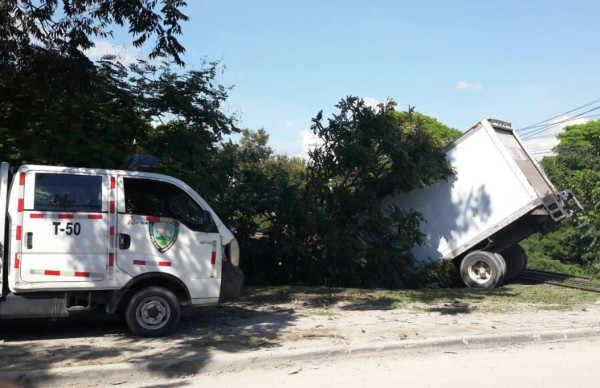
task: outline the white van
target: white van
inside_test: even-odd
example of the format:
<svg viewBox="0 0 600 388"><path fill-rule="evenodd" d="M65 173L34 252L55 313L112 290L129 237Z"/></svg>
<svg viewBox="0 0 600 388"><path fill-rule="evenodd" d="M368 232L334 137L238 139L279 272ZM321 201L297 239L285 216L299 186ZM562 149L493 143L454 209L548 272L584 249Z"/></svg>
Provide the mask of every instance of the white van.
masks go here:
<svg viewBox="0 0 600 388"><path fill-rule="evenodd" d="M45 317L62 317L99 307L122 316L134 334L151 337L164 335L177 324L182 306L206 306L237 297L241 290L244 276L239 268L239 246L233 235L201 196L183 182L170 176L145 172L29 165L23 165L12 175L6 162L0 165L0 220L0 240L2 251L0 266L0 318Z"/></svg>

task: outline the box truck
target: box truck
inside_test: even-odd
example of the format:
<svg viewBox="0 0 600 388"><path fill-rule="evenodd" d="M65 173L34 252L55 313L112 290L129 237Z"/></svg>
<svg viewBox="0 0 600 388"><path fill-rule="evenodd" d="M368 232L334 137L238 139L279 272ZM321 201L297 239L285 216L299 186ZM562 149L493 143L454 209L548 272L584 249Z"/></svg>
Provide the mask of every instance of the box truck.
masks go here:
<svg viewBox="0 0 600 388"><path fill-rule="evenodd" d="M421 226L425 239L425 244L413 248L413 253L418 262L442 260L453 260L459 269L462 280L468 287L491 288L513 279L526 267L526 253L517 243L536 232L547 233L556 229L563 220L582 208L570 190L557 191L536 161L525 148L509 122L486 118L474 126L445 149L445 154L455 173L446 180L408 193L399 193L384 199L384 210L394 206L403 209L414 209L420 212L425 219Z"/></svg>
<svg viewBox="0 0 600 388"><path fill-rule="evenodd" d="M214 305L221 301L236 297L242 287L243 275L239 268L239 246L233 235L201 196L183 182L170 176L147 172L30 165L21 165L12 175L8 163L1 163L0 171L0 318L49 317L64 317L98 308L122 317L135 335L152 337L164 335L176 326L182 307Z"/></svg>

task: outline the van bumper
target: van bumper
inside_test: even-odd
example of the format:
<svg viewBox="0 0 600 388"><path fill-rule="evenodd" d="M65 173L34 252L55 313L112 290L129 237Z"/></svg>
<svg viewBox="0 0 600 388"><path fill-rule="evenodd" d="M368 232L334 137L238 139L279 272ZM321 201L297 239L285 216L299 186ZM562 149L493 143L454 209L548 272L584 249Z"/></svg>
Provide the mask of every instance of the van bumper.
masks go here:
<svg viewBox="0 0 600 388"><path fill-rule="evenodd" d="M235 300L241 295L244 281L244 272L238 267L233 266L230 261L222 261L222 272L219 302L225 302Z"/></svg>

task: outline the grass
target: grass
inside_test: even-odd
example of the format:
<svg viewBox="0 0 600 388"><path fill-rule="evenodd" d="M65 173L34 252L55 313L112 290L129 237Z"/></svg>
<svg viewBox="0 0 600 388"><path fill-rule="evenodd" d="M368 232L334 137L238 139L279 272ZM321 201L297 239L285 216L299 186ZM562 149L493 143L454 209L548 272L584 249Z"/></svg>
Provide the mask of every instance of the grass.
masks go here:
<svg viewBox="0 0 600 388"><path fill-rule="evenodd" d="M308 310L308 315L317 316L324 316L329 317L333 316L338 315L335 311L329 308L324 308L326 309L312 309Z"/></svg>
<svg viewBox="0 0 600 388"><path fill-rule="evenodd" d="M542 284L534 285L510 284L496 289L477 289L465 288L402 290L375 290L313 287L295 287L294 286L250 288L247 292L252 300L255 296L262 302L283 302L298 303L307 307L310 314L319 315L331 315L336 313L328 308L338 305L346 309L396 309L403 308L432 311L440 306L466 312L476 309L480 311L506 311L517 305L533 305L540 309L563 310L574 309L581 305L594 303L600 300L600 295L590 292Z"/></svg>
<svg viewBox="0 0 600 388"><path fill-rule="evenodd" d="M527 304L554 306L562 308L570 308L585 304L594 303L600 299L600 295L590 292L541 284L537 285L510 284L500 288L491 290L463 288L451 289L418 290L398 291L376 291L375 298L385 303L392 303L391 306L395 308L404 304L418 303L425 304L435 304L451 302L455 304L494 304L498 305Z"/></svg>

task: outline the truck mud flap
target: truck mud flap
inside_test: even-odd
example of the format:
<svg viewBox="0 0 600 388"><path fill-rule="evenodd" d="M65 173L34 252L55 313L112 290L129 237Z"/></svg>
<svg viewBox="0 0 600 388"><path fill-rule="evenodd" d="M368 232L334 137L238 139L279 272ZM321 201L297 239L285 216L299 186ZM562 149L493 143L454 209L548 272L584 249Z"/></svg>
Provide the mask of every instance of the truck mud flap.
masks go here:
<svg viewBox="0 0 600 388"><path fill-rule="evenodd" d="M64 317L69 316L67 308L66 298L64 293L56 294L34 295L8 293L4 299L0 301L0 318L21 318L54 317Z"/></svg>
<svg viewBox="0 0 600 388"><path fill-rule="evenodd" d="M222 272L220 295L219 298L219 302L223 302L235 300L241 295L244 281L244 274L240 268L234 266L228 261L223 261Z"/></svg>

